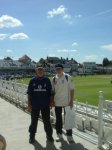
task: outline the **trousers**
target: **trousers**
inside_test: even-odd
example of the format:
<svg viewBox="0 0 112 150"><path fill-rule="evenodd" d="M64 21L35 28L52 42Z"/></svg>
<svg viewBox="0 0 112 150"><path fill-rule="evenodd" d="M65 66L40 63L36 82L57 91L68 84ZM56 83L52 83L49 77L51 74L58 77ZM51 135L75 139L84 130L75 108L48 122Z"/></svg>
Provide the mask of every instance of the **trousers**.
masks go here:
<svg viewBox="0 0 112 150"><path fill-rule="evenodd" d="M62 115L62 111L63 107L59 106L55 106L55 110L56 120L55 129L56 127L56 133L58 134L62 134L63 122ZM72 129L68 129L70 130L66 130L67 137L68 136L72 136Z"/></svg>
<svg viewBox="0 0 112 150"><path fill-rule="evenodd" d="M31 123L29 127L29 131L31 136L33 137L35 134L37 130L39 116L40 114L41 113L44 126L44 131L45 129L46 135L47 137L51 137L53 133L52 127L50 121L50 108L48 107L46 108L39 109L33 110L31 112Z"/></svg>

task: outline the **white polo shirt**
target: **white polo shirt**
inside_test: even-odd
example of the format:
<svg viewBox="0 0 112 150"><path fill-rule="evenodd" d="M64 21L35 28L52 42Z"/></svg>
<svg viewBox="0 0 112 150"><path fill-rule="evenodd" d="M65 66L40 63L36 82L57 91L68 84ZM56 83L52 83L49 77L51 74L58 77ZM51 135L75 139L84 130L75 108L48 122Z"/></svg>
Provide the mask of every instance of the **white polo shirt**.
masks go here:
<svg viewBox="0 0 112 150"><path fill-rule="evenodd" d="M59 77L56 75L55 77L55 81L54 83L53 78L51 82L52 82L52 87L55 93L54 99L55 103L55 106L68 106L70 99L70 90L73 90L74 88L74 84L72 80L72 77L68 74L66 74L68 76L68 80L66 79L65 74L65 73L64 72L63 76Z"/></svg>

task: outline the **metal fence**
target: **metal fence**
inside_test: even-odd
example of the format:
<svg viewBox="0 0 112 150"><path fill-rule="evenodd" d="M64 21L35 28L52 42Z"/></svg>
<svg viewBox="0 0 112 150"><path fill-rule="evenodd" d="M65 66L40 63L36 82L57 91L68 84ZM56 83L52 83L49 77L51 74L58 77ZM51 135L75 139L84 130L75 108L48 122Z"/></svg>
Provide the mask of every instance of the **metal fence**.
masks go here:
<svg viewBox="0 0 112 150"><path fill-rule="evenodd" d="M97 144L100 149L107 150L112 150L112 101L106 100L104 100L103 96L103 92L100 91L98 101L99 99L99 103L98 107L88 105L87 103L85 104L79 103L77 99L74 103L75 122L75 128L73 129L73 133L81 137L82 138L84 138L95 144ZM19 108L26 112L28 112L27 109L27 85L24 84L23 81L21 83L17 83L17 81L8 81L0 79L0 96L2 97ZM55 124L55 116L54 109L55 108L51 109L51 120L52 124ZM63 114L63 119L64 117L64 112ZM65 131L64 128L63 131Z"/></svg>

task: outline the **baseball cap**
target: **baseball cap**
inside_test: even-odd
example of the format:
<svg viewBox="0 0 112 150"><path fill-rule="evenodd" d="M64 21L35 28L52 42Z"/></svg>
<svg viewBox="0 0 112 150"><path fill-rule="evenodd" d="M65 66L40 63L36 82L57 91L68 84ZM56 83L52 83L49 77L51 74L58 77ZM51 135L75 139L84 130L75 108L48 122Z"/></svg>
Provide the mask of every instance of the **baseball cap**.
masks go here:
<svg viewBox="0 0 112 150"><path fill-rule="evenodd" d="M63 70L63 65L58 63L58 64L55 65L56 70L58 68L62 68Z"/></svg>
<svg viewBox="0 0 112 150"><path fill-rule="evenodd" d="M36 66L36 69L44 69L43 65L40 64Z"/></svg>

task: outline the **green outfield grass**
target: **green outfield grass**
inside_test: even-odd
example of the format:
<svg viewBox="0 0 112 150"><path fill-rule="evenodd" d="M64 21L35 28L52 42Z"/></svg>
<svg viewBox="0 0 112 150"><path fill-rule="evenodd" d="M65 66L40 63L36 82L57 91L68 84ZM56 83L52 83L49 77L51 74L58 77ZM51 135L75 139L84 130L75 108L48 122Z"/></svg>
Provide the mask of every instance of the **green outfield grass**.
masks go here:
<svg viewBox="0 0 112 150"><path fill-rule="evenodd" d="M98 105L99 95L99 91L103 91L103 94L105 99L109 99L112 100L112 82L111 84L112 79L112 75L95 75L91 76L87 75L89 76L84 77L86 76L77 76L73 78L74 83L75 87L75 95L74 99L76 99L81 102L85 103L87 102L88 104L97 106ZM28 84L30 79L24 78L26 79L23 79L26 84Z"/></svg>
<svg viewBox="0 0 112 150"><path fill-rule="evenodd" d="M112 76L108 75L94 75L92 76L81 76L83 77L78 76L74 78L74 83L76 88L75 91L75 98L79 101L85 103L87 102L88 104L98 106L99 95L99 91L103 91L103 95L105 99L112 99L112 86L111 79L112 81Z"/></svg>

